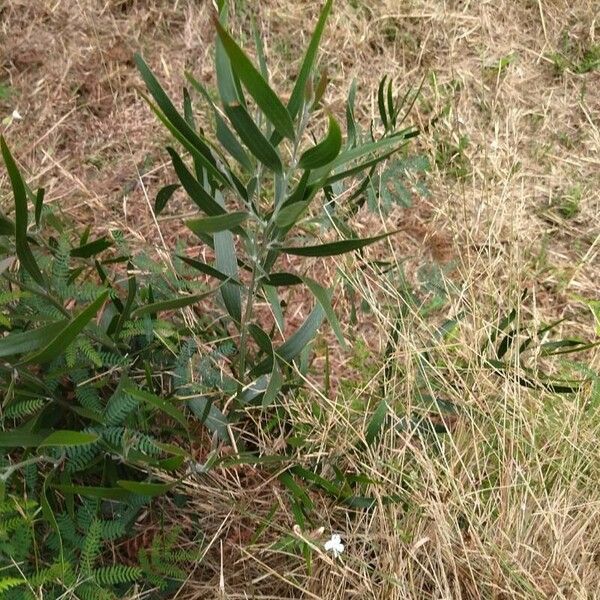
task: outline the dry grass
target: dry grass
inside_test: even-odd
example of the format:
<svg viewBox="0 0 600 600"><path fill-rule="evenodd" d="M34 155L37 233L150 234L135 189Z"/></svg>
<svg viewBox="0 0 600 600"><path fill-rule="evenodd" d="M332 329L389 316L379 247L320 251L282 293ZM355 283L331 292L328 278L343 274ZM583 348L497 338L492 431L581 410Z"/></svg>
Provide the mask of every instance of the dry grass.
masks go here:
<svg viewBox="0 0 600 600"><path fill-rule="evenodd" d="M176 598L364 598L407 599L600 598L600 471L598 398L590 409L590 389L568 399L519 387L514 375L499 377L480 366L479 347L497 321L515 305L525 287L531 294L519 308L520 318L538 323L564 317L562 333L593 337L593 319L580 298L600 298L600 70L558 72L549 55L560 50L574 64L600 41L600 17L595 0L502 0L498 2L460 0L338 0L322 53L333 82L325 100L332 111L341 112L347 85L356 76L364 102L363 123L376 111L371 92L383 74L391 74L400 86L414 85L430 73L412 116L425 129L419 143L434 164L427 181L432 194L391 215L404 229L386 248L414 282L417 268L427 262L449 265L456 294L433 320L406 306L398 288L375 272L358 272L350 262L339 263L372 310L361 315L356 340L372 350L369 357L340 356L332 347L338 393L325 395L318 379L308 381L308 393L286 401L291 430L305 432L308 449L298 458L304 463L338 464L374 479L369 491L378 501L372 511L350 511L315 492L312 528L325 527L325 533L295 532L315 546L311 571L298 556L273 548L273 541L294 531L288 498L275 477L248 467L225 469L185 485L193 500L184 513L167 513L205 536L207 550ZM186 67L211 84L209 2L160 0L9 0L0 6L0 82L15 90L11 98L0 100L1 117L18 108L24 119L2 127L21 162L48 187L48 198L80 222L102 229L125 225L139 244L154 244L158 225L168 243L180 233L172 218L155 221L148 206L160 183L170 177L160 149L163 135L134 91L139 82L131 62L132 51L141 49L175 95ZM373 410L383 385L390 406L399 414L411 410L418 375L417 357L430 346L429 386L460 409L449 434L426 440L393 426L371 450L358 452L354 443L364 435L366 409ZM251 15L263 26L275 81L286 84L321 3L283 0L237 1L234 28L247 33ZM467 315L453 339L434 345L434 319L461 314ZM331 531L340 531L347 549L337 562L322 552L322 542ZM273 452L290 430L267 434L258 427L257 439L263 450ZM406 312L393 353L383 354L397 312ZM378 217L361 213L357 228L383 227ZM584 359L590 370L600 372L600 355L592 351ZM314 401L323 407L319 417L308 409ZM0 179L0 198L6 195L5 179ZM461 137L469 143L457 152Z"/></svg>

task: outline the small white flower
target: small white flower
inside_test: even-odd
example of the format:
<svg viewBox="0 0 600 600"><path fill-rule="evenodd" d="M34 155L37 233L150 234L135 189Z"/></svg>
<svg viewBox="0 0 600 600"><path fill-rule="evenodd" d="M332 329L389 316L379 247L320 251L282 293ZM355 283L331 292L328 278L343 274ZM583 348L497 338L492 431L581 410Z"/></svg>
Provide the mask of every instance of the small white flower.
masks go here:
<svg viewBox="0 0 600 600"><path fill-rule="evenodd" d="M332 534L331 538L324 545L325 550L332 553L334 558L338 558L343 552L345 547L341 540L341 536L337 534Z"/></svg>
<svg viewBox="0 0 600 600"><path fill-rule="evenodd" d="M22 116L17 109L14 109L11 115L6 116L2 121L2 125L6 126L7 127L11 125L14 121L22 120L23 118Z"/></svg>

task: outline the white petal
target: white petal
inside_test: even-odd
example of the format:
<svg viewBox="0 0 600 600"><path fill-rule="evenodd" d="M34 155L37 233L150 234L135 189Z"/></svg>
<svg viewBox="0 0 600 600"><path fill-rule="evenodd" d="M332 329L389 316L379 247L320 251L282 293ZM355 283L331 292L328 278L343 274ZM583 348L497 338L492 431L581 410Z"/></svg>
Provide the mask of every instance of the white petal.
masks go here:
<svg viewBox="0 0 600 600"><path fill-rule="evenodd" d="M17 109L15 109L12 114L12 118L16 120L22 120L23 118L21 114L19 113Z"/></svg>

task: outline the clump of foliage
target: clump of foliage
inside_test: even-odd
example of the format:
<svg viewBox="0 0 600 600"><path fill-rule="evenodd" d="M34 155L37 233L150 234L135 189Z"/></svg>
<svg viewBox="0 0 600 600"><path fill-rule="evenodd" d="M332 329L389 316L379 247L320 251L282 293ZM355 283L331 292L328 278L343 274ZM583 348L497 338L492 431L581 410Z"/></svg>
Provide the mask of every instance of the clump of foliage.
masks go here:
<svg viewBox="0 0 600 600"><path fill-rule="evenodd" d="M227 30L227 6L223 3L215 24L217 35L215 62L219 100L189 73L188 80L214 116L214 137L196 125L191 94L186 89L180 113L142 58L135 59L149 93L147 102L186 153L167 147L178 180L157 193L155 211L163 210L177 189L182 188L201 214L185 224L215 255L211 265L181 247L166 266L146 254L133 255L120 231L92 239L89 229L79 235L52 207L44 204L44 189L32 190L26 183L4 139L0 143L14 198L14 215L0 214L0 349L3 399L0 415L0 446L7 451L0 465L0 555L9 565L0 575L0 589L10 598L59 597L69 589L82 598L120 598L131 583L144 580L159 587L183 569L188 556L176 552L172 538L139 555L138 564L119 563L107 551L112 544L133 534L139 511L189 473L207 472L219 459L198 465L192 457L190 422L201 421L217 442L233 446L251 463L258 461L260 449L245 446L243 435L245 408L260 405L268 411L281 394L292 393L302 384L293 364L310 356L310 345L326 318L341 344L345 344L342 328L331 305L331 289L309 277L304 269L282 272L277 263L282 256L327 257L360 250L390 234L359 239L346 220L355 210L339 201L339 190L351 190L354 201L369 191L371 203L376 200L377 165L403 151L417 130L401 127L403 102L396 99L391 83L379 87L380 122L363 133L354 119L355 86L351 89L346 108L346 138L337 120L322 107L328 77L317 72L317 51L333 1L326 1L288 101L284 103L271 86L260 37L256 35L257 68ZM288 337L281 289L304 285L316 300L305 322ZM272 308L272 323L258 320L256 305L265 302ZM331 229L344 238L322 244L318 235ZM290 490L297 490L290 470L280 477ZM316 140L324 120L328 131Z"/></svg>

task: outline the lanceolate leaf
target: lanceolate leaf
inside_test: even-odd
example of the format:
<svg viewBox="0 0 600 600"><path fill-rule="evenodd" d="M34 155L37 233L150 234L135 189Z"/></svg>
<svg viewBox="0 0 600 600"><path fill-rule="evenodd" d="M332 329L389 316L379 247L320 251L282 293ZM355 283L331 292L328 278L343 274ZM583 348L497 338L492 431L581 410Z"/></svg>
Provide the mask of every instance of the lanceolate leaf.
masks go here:
<svg viewBox="0 0 600 600"><path fill-rule="evenodd" d="M52 487L66 494L76 494L86 497L107 499L119 501L125 500L131 496L132 493L123 488L117 487L112 488L91 486L86 486L63 484L54 484Z"/></svg>
<svg viewBox="0 0 600 600"><path fill-rule="evenodd" d="M0 339L0 358L33 351L49 343L57 334L63 330L68 321L64 319L39 328L19 333L12 333Z"/></svg>
<svg viewBox="0 0 600 600"><path fill-rule="evenodd" d="M340 344L345 348L346 344L343 335L339 321L331 304L331 293L311 278L284 272L270 274L265 281L268 285L277 286L287 286L301 284L306 285L322 307L325 312L326 316L332 327Z"/></svg>
<svg viewBox="0 0 600 600"><path fill-rule="evenodd" d="M388 129L388 124L387 109L385 101L385 85L387 78L386 74L381 81L378 90L378 104L380 115L381 120L383 125L386 130Z"/></svg>
<svg viewBox="0 0 600 600"><path fill-rule="evenodd" d="M226 230L233 231L243 223L250 217L249 213L240 211L198 219L192 219L185 222L186 226L194 233L214 233Z"/></svg>
<svg viewBox="0 0 600 600"><path fill-rule="evenodd" d="M112 246L112 242L105 236L102 237L73 249L69 252L72 257L85 258L90 258Z"/></svg>
<svg viewBox="0 0 600 600"><path fill-rule="evenodd" d="M327 318L340 344L343 348L347 348L341 328L340 324L331 304L331 293L315 281L307 277L303 277L303 281L317 300L325 312Z"/></svg>
<svg viewBox="0 0 600 600"><path fill-rule="evenodd" d="M155 105L152 101L142 94L142 96L146 101L151 109L165 126L172 134L191 154L196 164L201 166L215 180L220 184L231 187L234 182L233 178L231 181L211 162L172 124L159 107Z"/></svg>
<svg viewBox="0 0 600 600"><path fill-rule="evenodd" d="M217 203L213 197L208 193L187 168L179 155L173 148L167 147L175 171L182 185L189 196L193 200L196 205L208 215L214 215L225 214L225 209Z"/></svg>
<svg viewBox="0 0 600 600"><path fill-rule="evenodd" d="M215 110L216 133L217 139L229 153L246 171L250 172L254 169L252 163L248 155L244 149L219 113Z"/></svg>
<svg viewBox="0 0 600 600"><path fill-rule="evenodd" d="M44 440L45 434L40 432L33 433L33 432L16 429L11 431L0 431L0 448L10 448L21 447L23 448L36 447Z"/></svg>
<svg viewBox="0 0 600 600"><path fill-rule="evenodd" d="M252 21L252 27L253 35L255 43L256 50L261 73L265 81L268 83L269 77L268 69L265 55L265 51L263 41L261 35L256 26L254 19Z"/></svg>
<svg viewBox="0 0 600 600"><path fill-rule="evenodd" d="M182 136L186 138L206 160L214 167L216 167L215 161L212 155L209 147L193 130L185 119L179 113L176 109L158 81L141 56L142 55L136 54L135 61L139 71L149 91L154 98L163 114Z"/></svg>
<svg viewBox="0 0 600 600"><path fill-rule="evenodd" d="M278 152L270 142L265 137L253 121L246 108L238 104L231 104L225 106L224 110L234 128L246 146L258 160L270 169L278 173L282 173L283 167Z"/></svg>
<svg viewBox="0 0 600 600"><path fill-rule="evenodd" d="M307 83L314 67L318 50L327 19L331 10L333 0L328 0L322 10L305 55L303 62L288 103L288 111L293 119L297 116L302 105L303 100Z"/></svg>
<svg viewBox="0 0 600 600"><path fill-rule="evenodd" d="M323 320L325 313L321 305L317 305L311 312L301 327L285 342L275 350L276 355L290 363L307 345L315 336Z"/></svg>
<svg viewBox="0 0 600 600"><path fill-rule="evenodd" d="M278 227L283 228L287 228L296 224L302 215L309 207L312 199L305 201L295 202L284 205L275 215L275 222Z"/></svg>
<svg viewBox="0 0 600 600"><path fill-rule="evenodd" d="M140 496L153 497L165 494L177 484L175 482L169 483L152 483L123 480L118 480L117 485L127 491Z"/></svg>
<svg viewBox="0 0 600 600"><path fill-rule="evenodd" d="M343 240L335 242L321 244L316 246L294 247L284 247L279 249L280 252L293 255L312 257L318 257L339 255L365 247L392 235L397 232L389 232L375 237Z"/></svg>
<svg viewBox="0 0 600 600"><path fill-rule="evenodd" d="M109 291L106 290L75 317L67 323L63 329L41 350L37 353L26 358L22 363L42 363L50 361L60 355L71 343L97 313L108 297Z"/></svg>
<svg viewBox="0 0 600 600"><path fill-rule="evenodd" d="M367 427L365 434L365 439L368 445L372 445L375 440L380 436L389 408L386 400L384 399L379 403Z"/></svg>
<svg viewBox="0 0 600 600"><path fill-rule="evenodd" d="M338 155L340 151L342 143L342 137L341 130L336 120L331 115L329 118L329 128L328 133L325 139L314 147L304 152L300 159L299 164L300 168L305 169L316 169L325 166L334 160Z"/></svg>
<svg viewBox="0 0 600 600"><path fill-rule="evenodd" d="M126 386L124 392L135 398L151 405L163 412L182 425L187 431L188 425L187 420L184 414L173 404L167 399L162 398L133 386Z"/></svg>
<svg viewBox="0 0 600 600"><path fill-rule="evenodd" d="M36 225L39 226L40 222L41 215L43 207L43 203L45 194L45 189L40 187L37 191L35 198L35 208L34 212L35 220Z"/></svg>
<svg viewBox="0 0 600 600"><path fill-rule="evenodd" d="M356 144L357 137L356 124L354 114L354 107L357 85L356 80L353 80L350 88L346 105L347 136L347 146L350 148Z"/></svg>
<svg viewBox="0 0 600 600"><path fill-rule="evenodd" d="M243 97L243 93L233 74L231 63L223 44L219 36L217 36L215 54L215 68L219 93L222 103L227 104L233 102L238 102L245 105L245 101ZM227 3L223 3L220 13L220 19L223 26L226 26L228 17L227 10Z"/></svg>
<svg viewBox="0 0 600 600"><path fill-rule="evenodd" d="M238 264L234 237L230 231L222 231L214 234L215 264L215 268L231 277L235 280L239 280L238 271ZM227 281L223 286L221 293L223 300L229 314L235 323L241 323L242 307L240 287ZM217 191L217 200L220 205L224 204L224 200L221 194Z"/></svg>
<svg viewBox="0 0 600 600"><path fill-rule="evenodd" d="M231 277L209 265L201 261L184 256L178 255L180 259L193 268L205 274L213 277L222 281L226 281L234 283L238 285L243 285L238 280Z"/></svg>
<svg viewBox="0 0 600 600"><path fill-rule="evenodd" d="M85 445L90 444L98 440L99 436L94 433L89 433L78 431L59 430L52 433L43 440L39 445L39 447L55 446L64 447Z"/></svg>
<svg viewBox="0 0 600 600"><path fill-rule="evenodd" d="M132 312L131 317L136 318L147 314L151 314L166 310L174 310L195 304L204 299L215 292L216 288L204 293L184 296L169 300L159 301L144 305L138 308Z"/></svg>
<svg viewBox="0 0 600 600"><path fill-rule="evenodd" d="M216 21L217 33L230 60L233 70L266 116L280 134L294 140L294 128L292 120L288 111L268 84L243 51L219 22Z"/></svg>
<svg viewBox="0 0 600 600"><path fill-rule="evenodd" d="M154 209L156 215L160 214L174 193L180 186L179 184L170 184L160 189L156 197Z"/></svg>
<svg viewBox="0 0 600 600"><path fill-rule="evenodd" d="M268 407L274 402L283 384L283 380L280 369L276 356L273 359L273 365L267 388L263 395L262 404L263 407Z"/></svg>
<svg viewBox="0 0 600 600"><path fill-rule="evenodd" d="M27 236L28 214L26 188L20 172L6 144L3 136L0 136L0 142L1 152L8 172L12 187L15 204L15 238L17 255L22 265L36 282L41 285L45 285L45 280L29 247Z"/></svg>
<svg viewBox="0 0 600 600"><path fill-rule="evenodd" d="M218 140L227 151L246 171L251 172L253 169L252 163L248 155L216 108L206 88L190 74L186 73L187 78L195 89L203 95L213 110L216 126L216 135Z"/></svg>
<svg viewBox="0 0 600 600"><path fill-rule="evenodd" d="M382 156L387 152L396 151L406 144L406 141L412 133L407 131L404 135L393 136L344 150L329 164L313 172L310 179L309 183L317 181L329 172L360 159L367 157L371 160L376 157L371 155L382 153L378 156L383 160Z"/></svg>

